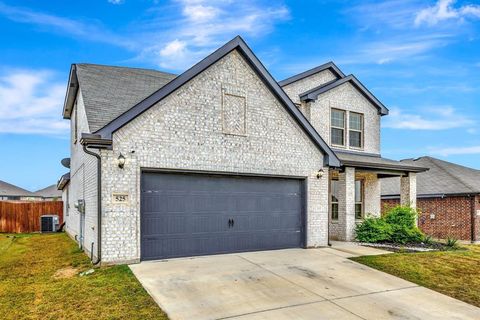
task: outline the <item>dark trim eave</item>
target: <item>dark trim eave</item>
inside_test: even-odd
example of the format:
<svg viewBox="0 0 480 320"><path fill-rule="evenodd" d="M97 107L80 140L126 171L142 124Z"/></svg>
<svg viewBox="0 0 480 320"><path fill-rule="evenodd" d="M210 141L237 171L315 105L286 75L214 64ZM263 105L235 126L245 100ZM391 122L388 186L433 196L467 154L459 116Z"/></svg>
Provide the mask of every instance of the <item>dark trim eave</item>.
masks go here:
<svg viewBox="0 0 480 320"><path fill-rule="evenodd" d="M80 144L91 148L98 149L111 149L112 147L112 140L103 138L100 135L96 134L82 133L80 141Z"/></svg>
<svg viewBox="0 0 480 320"><path fill-rule="evenodd" d="M70 68L69 76L69 80L68 80L66 93L64 101L63 112L62 111L63 119L70 119L71 117L71 112L73 108L73 106L79 87L78 76L77 78L76 71L76 65L72 64Z"/></svg>
<svg viewBox="0 0 480 320"><path fill-rule="evenodd" d="M359 168L379 169L397 171L412 172L417 173L426 171L430 170L428 168L420 167L415 167L398 165L390 164L381 164L364 162L354 161L348 161L344 160L346 161L341 161L342 166L345 166Z"/></svg>
<svg viewBox="0 0 480 320"><path fill-rule="evenodd" d="M278 84L282 87L286 86L292 83L303 79L313 75L320 72L327 70L329 70L335 75L337 79L345 78L345 74L331 61L324 64L303 72L278 82Z"/></svg>
<svg viewBox="0 0 480 320"><path fill-rule="evenodd" d="M67 174L62 175L60 179L58 180L57 185L57 190L63 190L68 183L69 183L70 179L70 173L65 173Z"/></svg>
<svg viewBox="0 0 480 320"><path fill-rule="evenodd" d="M337 87L349 81L354 87L358 89L360 93L376 107L379 111L379 115L388 115L389 111L360 81L353 75L348 75L346 77L323 84L317 87L300 94L300 100L306 102L313 101L317 99L319 95Z"/></svg>
<svg viewBox="0 0 480 320"><path fill-rule="evenodd" d="M464 193L446 193L426 194L417 194L417 198L444 198L449 197L468 196L475 196L480 195L480 192L477 193L473 192L466 192ZM392 194L394 195L381 195L381 199L389 200L390 199L399 199L401 195L397 194Z"/></svg>
<svg viewBox="0 0 480 320"><path fill-rule="evenodd" d="M340 162L335 154L290 99L283 90L266 69L241 37L239 35L198 63L174 79L154 93L109 123L101 129L94 133L102 139L111 141L113 133L163 99L228 54L235 49L239 51L257 74L277 98L286 108L289 113L317 146L325 156L324 160L324 165L336 167L340 166Z"/></svg>

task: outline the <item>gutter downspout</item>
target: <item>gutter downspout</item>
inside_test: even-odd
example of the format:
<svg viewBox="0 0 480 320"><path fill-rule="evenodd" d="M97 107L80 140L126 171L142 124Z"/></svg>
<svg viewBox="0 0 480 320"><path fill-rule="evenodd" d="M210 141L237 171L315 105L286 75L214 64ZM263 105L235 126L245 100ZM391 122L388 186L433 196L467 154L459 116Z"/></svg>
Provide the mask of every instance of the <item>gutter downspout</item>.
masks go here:
<svg viewBox="0 0 480 320"><path fill-rule="evenodd" d="M93 249L92 252L92 263L95 265L99 264L101 260L101 244L102 236L101 238L102 230L102 224L101 215L102 211L101 200L101 159L100 155L87 149L87 145L84 143L83 148L84 152L97 158L97 259L94 263L93 258Z"/></svg>

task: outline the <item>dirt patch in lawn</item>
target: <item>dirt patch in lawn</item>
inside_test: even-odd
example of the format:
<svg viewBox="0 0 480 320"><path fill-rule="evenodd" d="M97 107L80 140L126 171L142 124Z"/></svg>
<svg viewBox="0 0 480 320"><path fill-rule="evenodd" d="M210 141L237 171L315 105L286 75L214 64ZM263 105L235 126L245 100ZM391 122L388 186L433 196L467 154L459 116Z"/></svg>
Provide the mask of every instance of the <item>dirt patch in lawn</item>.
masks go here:
<svg viewBox="0 0 480 320"><path fill-rule="evenodd" d="M70 266L69 267L63 268L56 271L53 276L54 279L64 279L71 278L77 275L79 271L77 269Z"/></svg>

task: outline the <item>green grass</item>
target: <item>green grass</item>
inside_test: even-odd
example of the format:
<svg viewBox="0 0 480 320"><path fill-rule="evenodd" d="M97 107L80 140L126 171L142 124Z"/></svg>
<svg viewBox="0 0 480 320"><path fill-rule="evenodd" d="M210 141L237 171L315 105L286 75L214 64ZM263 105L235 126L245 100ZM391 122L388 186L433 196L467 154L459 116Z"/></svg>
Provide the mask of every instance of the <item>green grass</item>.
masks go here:
<svg viewBox="0 0 480 320"><path fill-rule="evenodd" d="M480 246L465 246L466 250L458 250L439 252L409 253L398 253L376 256L367 256L352 258L355 261L402 278L471 304L480 307Z"/></svg>
<svg viewBox="0 0 480 320"><path fill-rule="evenodd" d="M59 233L46 235L38 234L8 235L0 233L0 314L2 319L135 319L169 319L165 315L143 288L126 265L96 268L94 273L81 278L77 273L93 268L88 258L66 234Z"/></svg>

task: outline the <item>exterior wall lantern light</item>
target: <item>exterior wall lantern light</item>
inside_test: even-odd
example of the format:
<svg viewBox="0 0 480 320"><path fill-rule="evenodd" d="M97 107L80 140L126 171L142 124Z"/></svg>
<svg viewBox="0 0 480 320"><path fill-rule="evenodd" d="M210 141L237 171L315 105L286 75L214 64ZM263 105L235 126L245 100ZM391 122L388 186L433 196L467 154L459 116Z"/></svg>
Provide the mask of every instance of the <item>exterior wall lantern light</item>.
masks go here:
<svg viewBox="0 0 480 320"><path fill-rule="evenodd" d="M123 169L126 161L126 158L121 154L120 154L117 160L118 160L118 167L122 169Z"/></svg>
<svg viewBox="0 0 480 320"><path fill-rule="evenodd" d="M324 172L323 168L322 170L321 168L319 171L318 169L317 175L317 179L320 179L322 176L323 178Z"/></svg>

